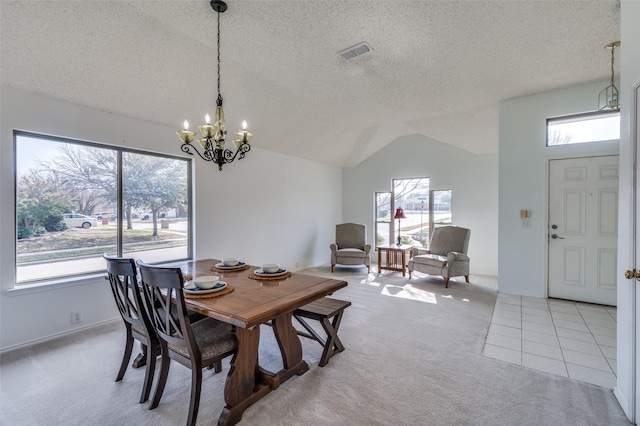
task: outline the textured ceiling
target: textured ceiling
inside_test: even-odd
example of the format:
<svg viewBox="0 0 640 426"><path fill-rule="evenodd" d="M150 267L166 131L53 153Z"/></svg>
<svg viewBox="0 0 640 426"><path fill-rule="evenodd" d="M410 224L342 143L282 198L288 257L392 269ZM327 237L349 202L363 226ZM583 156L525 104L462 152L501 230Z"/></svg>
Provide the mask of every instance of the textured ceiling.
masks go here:
<svg viewBox="0 0 640 426"><path fill-rule="evenodd" d="M619 38L619 3L615 0L502 1L304 0L228 0L228 11L221 15L222 87L228 129L233 132L245 118L254 132L253 146L339 166L354 166L402 135L421 134L478 154L498 151L498 101L609 77L610 55L602 46ZM206 1L1 1L0 5L1 25L1 83L103 110L179 128L186 117L193 125L202 123L205 112L214 113L216 92L216 15ZM350 61L343 61L336 53L366 40L374 52Z"/></svg>

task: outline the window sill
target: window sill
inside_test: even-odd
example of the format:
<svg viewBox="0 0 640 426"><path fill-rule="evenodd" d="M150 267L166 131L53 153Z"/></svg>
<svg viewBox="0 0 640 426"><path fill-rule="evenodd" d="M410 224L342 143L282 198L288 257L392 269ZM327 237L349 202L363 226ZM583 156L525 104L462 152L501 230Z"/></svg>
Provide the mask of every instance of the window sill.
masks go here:
<svg viewBox="0 0 640 426"><path fill-rule="evenodd" d="M30 284L24 284L18 285L5 291L8 296L18 296L22 295L55 290L62 288L73 287L96 283L100 280L105 278L105 273L97 273L93 274L74 277L67 277Z"/></svg>

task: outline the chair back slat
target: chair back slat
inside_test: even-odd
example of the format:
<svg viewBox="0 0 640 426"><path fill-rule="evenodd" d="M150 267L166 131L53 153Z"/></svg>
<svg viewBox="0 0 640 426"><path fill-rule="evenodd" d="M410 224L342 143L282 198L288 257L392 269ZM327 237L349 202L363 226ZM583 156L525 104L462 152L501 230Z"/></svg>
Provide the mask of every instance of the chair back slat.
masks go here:
<svg viewBox="0 0 640 426"><path fill-rule="evenodd" d="M150 314L152 324L159 338L168 344L187 348L191 357L201 358L201 354L194 337L187 311L182 287L184 283L181 269L173 267L161 267L149 265L139 261L137 262L141 272L144 301L145 305Z"/></svg>
<svg viewBox="0 0 640 426"><path fill-rule="evenodd" d="M112 257L104 254L107 265L107 275L114 298L119 311L124 321L132 325L135 325L147 331L151 330L151 324L144 309L144 305L140 294L135 263L134 259Z"/></svg>

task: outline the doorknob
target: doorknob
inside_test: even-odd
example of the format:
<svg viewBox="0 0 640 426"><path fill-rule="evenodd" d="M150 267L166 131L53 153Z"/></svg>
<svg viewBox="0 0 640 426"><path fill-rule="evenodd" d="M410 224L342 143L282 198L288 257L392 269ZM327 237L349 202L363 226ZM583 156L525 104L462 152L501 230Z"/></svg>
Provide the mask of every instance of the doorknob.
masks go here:
<svg viewBox="0 0 640 426"><path fill-rule="evenodd" d="M552 234L551 237L553 239L565 239L562 237L560 237L556 234Z"/></svg>
<svg viewBox="0 0 640 426"><path fill-rule="evenodd" d="M632 270L626 270L625 273L625 278L628 279L632 279L635 277L639 282L640 280L640 270L636 270L634 269Z"/></svg>

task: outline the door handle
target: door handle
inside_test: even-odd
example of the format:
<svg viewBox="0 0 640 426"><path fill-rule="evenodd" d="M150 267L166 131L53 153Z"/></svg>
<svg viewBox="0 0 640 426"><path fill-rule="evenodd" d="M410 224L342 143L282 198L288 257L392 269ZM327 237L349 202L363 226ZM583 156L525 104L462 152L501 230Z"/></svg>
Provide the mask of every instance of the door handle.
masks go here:
<svg viewBox="0 0 640 426"><path fill-rule="evenodd" d="M634 269L632 270L626 270L625 273L625 278L628 279L632 279L635 277L639 282L640 280L640 270L636 270Z"/></svg>
<svg viewBox="0 0 640 426"><path fill-rule="evenodd" d="M553 239L564 239L564 237L560 237L556 234L552 234L551 237Z"/></svg>

